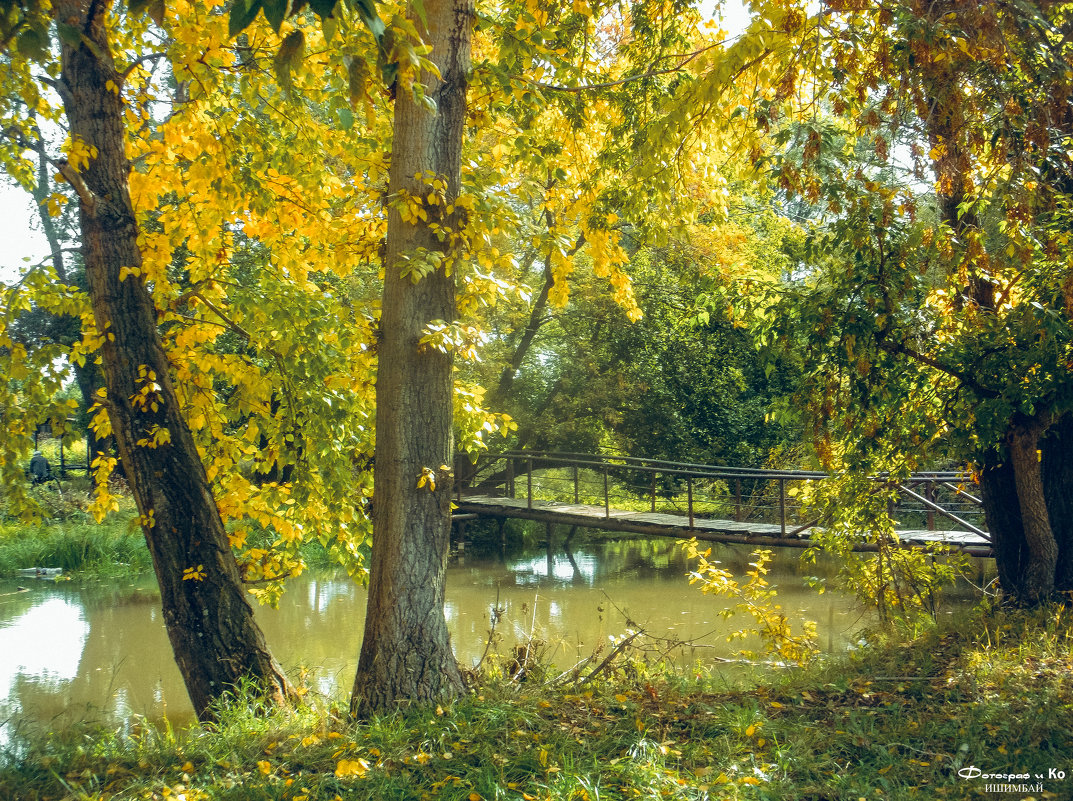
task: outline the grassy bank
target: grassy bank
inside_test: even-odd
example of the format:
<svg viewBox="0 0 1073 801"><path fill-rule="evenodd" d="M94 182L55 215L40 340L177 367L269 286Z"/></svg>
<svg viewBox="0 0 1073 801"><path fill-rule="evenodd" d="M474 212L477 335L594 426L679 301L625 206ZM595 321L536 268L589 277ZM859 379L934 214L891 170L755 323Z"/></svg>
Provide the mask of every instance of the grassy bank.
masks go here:
<svg viewBox="0 0 1073 801"><path fill-rule="evenodd" d="M143 534L134 517L133 510L112 514L100 525L83 513L74 513L42 523L28 524L12 521L0 522L0 578L15 577L20 570L35 568L61 568L64 574L77 573L103 578L139 575L152 570L151 558ZM303 546L302 553L308 568L327 570L338 566L326 549L316 541Z"/></svg>
<svg viewBox="0 0 1073 801"><path fill-rule="evenodd" d="M760 687L735 691L710 678L618 674L599 685L552 690L530 685L491 684L444 708L414 710L361 725L347 724L343 709L330 704L257 718L248 703L231 706L213 731L148 728L128 736L66 732L38 741L0 773L0 797L26 800L131 798L240 799L550 799L554 801L644 798L701 799L963 799L992 797L995 784L1024 784L1027 790L1004 797L1073 798L1073 642L1068 611L1053 608L1044 612L978 614L955 628L929 631L911 639L879 638L844 659L799 670L765 674ZM1031 780L986 779L980 773L1030 774Z"/></svg>
<svg viewBox="0 0 1073 801"><path fill-rule="evenodd" d="M0 578L16 576L19 570L34 568L61 568L65 574L75 572L100 577L138 575L152 570L151 558L141 530L132 518L116 515L101 523L69 520L32 525L0 523ZM338 566L326 549L316 541L303 546L302 553L309 569L332 570Z"/></svg>
<svg viewBox="0 0 1073 801"><path fill-rule="evenodd" d="M116 517L103 523L66 521L35 525L7 524L0 525L0 577L16 575L19 570L38 567L47 568L61 568L65 573L75 571L100 575L118 575L143 572L151 569L150 557L140 529L130 521Z"/></svg>

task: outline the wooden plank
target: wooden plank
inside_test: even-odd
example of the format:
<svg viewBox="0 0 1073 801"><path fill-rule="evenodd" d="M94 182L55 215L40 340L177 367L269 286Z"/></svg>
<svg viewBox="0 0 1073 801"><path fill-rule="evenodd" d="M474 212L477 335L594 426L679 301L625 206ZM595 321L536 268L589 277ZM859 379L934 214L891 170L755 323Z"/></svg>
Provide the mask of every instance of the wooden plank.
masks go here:
<svg viewBox="0 0 1073 801"><path fill-rule="evenodd" d="M696 518L692 530L685 515L610 509L610 517L602 506L533 500L531 508L527 500L487 496L466 496L456 505L459 513L498 517L512 517L625 532L679 538L695 536L699 539L720 542L797 547L810 547L809 529L792 535L783 535L780 524ZM973 532L961 531L935 531L914 529L897 531L898 536L903 545L920 547L931 544L940 544L959 549L976 556L991 556L991 546L989 541ZM875 550L875 545L861 543L857 550Z"/></svg>

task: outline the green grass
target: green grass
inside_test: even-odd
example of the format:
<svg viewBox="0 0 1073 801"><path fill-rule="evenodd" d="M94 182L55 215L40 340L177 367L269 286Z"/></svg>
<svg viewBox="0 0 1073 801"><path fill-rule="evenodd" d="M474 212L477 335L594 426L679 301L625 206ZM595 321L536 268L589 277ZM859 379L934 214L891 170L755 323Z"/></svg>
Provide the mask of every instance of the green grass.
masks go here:
<svg viewBox="0 0 1073 801"><path fill-rule="evenodd" d="M66 573L74 571L104 575L119 575L142 572L151 569L151 561L141 530L128 519L116 516L102 523L69 521L33 525L9 524L0 525L0 576L13 576L18 570L37 567L60 568Z"/></svg>
<svg viewBox="0 0 1073 801"><path fill-rule="evenodd" d="M129 516L115 514L100 524L84 519L35 524L0 523L0 578L17 575L18 570L37 567L60 568L66 573L75 572L101 577L133 575L152 571L152 564L142 531ZM323 546L316 541L303 545L302 552L307 568L324 570L337 568L338 564Z"/></svg>
<svg viewBox="0 0 1073 801"><path fill-rule="evenodd" d="M1066 779L1040 779L1043 791L1005 797L1068 798L1073 794L1073 650L1069 611L1056 607L1034 613L981 612L949 629L925 631L909 641L885 634L846 658L787 673L767 673L759 686L735 690L710 677L622 672L595 687L556 689L491 682L451 705L405 711L360 725L347 722L343 707L331 704L266 714L247 698L224 709L217 727L182 731L142 726L129 733L68 731L36 739L0 773L0 798L43 799L294 799L548 799L552 801L645 798L794 800L988 798L985 779L959 777L958 771L974 765L985 772L1066 772Z"/></svg>

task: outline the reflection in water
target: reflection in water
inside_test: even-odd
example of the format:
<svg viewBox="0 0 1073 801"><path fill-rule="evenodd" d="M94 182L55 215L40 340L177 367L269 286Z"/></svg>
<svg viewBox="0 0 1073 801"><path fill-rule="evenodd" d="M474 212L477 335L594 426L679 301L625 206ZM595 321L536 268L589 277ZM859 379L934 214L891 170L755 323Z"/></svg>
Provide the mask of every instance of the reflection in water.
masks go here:
<svg viewBox="0 0 1073 801"><path fill-rule="evenodd" d="M720 618L726 601L704 596L684 578L689 568L679 548L668 540L595 541L566 553L542 549L510 559L478 559L469 554L449 568L446 612L455 651L462 665L474 665L485 650L493 608L503 612L497 628L503 651L534 636L558 665L569 666L629 627L642 626L648 633L689 643L672 654L682 662L732 655L744 645L726 643L726 633L742 625ZM183 722L191 717L187 696L175 664L159 612L159 596L148 579L140 583L109 587L38 583L29 592L7 594L16 587L0 585L0 744L11 740L15 725L40 725L55 729L75 720L121 721L137 715ZM350 692L364 622L365 590L341 575L306 575L293 582L277 610L259 608L256 615L277 658L289 669L307 668L310 690L327 695ZM823 642L839 645L859 620L853 603L830 592L820 597L802 588L795 552L777 560L768 579L779 586L782 607L819 623ZM724 548L716 553L727 568L743 574L749 555L745 549Z"/></svg>
<svg viewBox="0 0 1073 801"><path fill-rule="evenodd" d="M511 566L518 582L533 585L540 584L544 579L551 578L561 582L573 582L591 585L595 582L597 574L597 557L593 554L576 554L570 550L563 554L551 554L517 562Z"/></svg>
<svg viewBox="0 0 1073 801"><path fill-rule="evenodd" d="M89 628L83 616L81 607L59 598L48 598L15 618L0 624L0 687L11 687L20 677L27 677L48 689L58 689L63 682L72 680L76 675Z"/></svg>

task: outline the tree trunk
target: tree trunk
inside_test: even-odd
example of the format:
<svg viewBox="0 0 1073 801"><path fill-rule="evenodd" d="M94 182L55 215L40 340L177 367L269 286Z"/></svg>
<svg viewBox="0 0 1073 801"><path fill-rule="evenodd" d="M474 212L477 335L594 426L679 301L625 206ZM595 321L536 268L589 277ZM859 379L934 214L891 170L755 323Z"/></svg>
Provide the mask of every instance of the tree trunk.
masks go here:
<svg viewBox="0 0 1073 801"><path fill-rule="evenodd" d="M464 688L450 643L443 609L450 524L453 444L452 355L420 342L432 321L453 322L456 315L454 257L464 215L446 212L444 205L426 204L427 220L403 219L395 205L389 205L384 287L378 351L377 406L372 551L366 624L351 704L351 713L360 717L410 701L423 702L458 694ZM421 75L436 111L416 103L408 90L400 87L395 104L393 152L389 176L389 198L427 198L431 176L441 181L445 205L458 197L473 14L472 0L426 0L424 38L443 79ZM440 261L422 278L407 274L407 268L430 254Z"/></svg>
<svg viewBox="0 0 1073 801"><path fill-rule="evenodd" d="M1051 527L1045 498L1038 450L1042 431L1038 424L1017 424L1012 427L1009 437L1010 459L1015 481L1027 552L1022 573L1021 594L1024 600L1033 604L1043 601L1053 593L1055 585L1055 573L1058 557L1058 548Z"/></svg>
<svg viewBox="0 0 1073 801"><path fill-rule="evenodd" d="M996 452L988 455L980 471L980 488L987 526L992 541L999 581L1004 591L1015 597L1019 596L1027 550L1012 465L1008 459L1000 460L1000 455Z"/></svg>
<svg viewBox="0 0 1073 801"><path fill-rule="evenodd" d="M1043 598L1031 585L1030 570L1033 560L1023 521L1012 457L1000 462L1000 455L996 452L986 457L980 472L980 484L987 525L992 541L1000 584L1011 597L1026 603L1033 603ZM1065 415L1058 420L1038 442L1040 454L1024 453L1023 457L1031 474L1033 457L1037 460L1049 527L1053 537L1056 553L1052 587L1057 591L1073 591L1073 446L1073 415ZM1044 549L1043 573L1047 574L1049 544L1043 535ZM1031 443L1022 444L1023 450L1032 451Z"/></svg>
<svg viewBox="0 0 1073 801"><path fill-rule="evenodd" d="M123 105L117 90L123 83L111 60L106 23L110 1L58 0L53 7L57 20L77 27L82 39L74 47L70 35L63 37L61 87L71 136L97 149L87 165L64 164L61 171L79 195L83 255L96 325L107 334L101 350L109 416L120 455L137 504L161 591L163 614L174 653L199 719L211 716L210 703L247 676L261 685L269 697L278 702L294 692L267 647L242 588L239 572L192 436L182 416L159 335L155 307L139 272L143 261L137 244L138 230L128 191L129 164L124 153ZM122 267L134 272L123 280Z"/></svg>
<svg viewBox="0 0 1073 801"><path fill-rule="evenodd" d="M1073 591L1073 414L1065 414L1053 425L1041 444L1042 457L1041 468L1044 489L1051 527L1058 549L1058 557L1055 572L1055 588L1059 591Z"/></svg>

